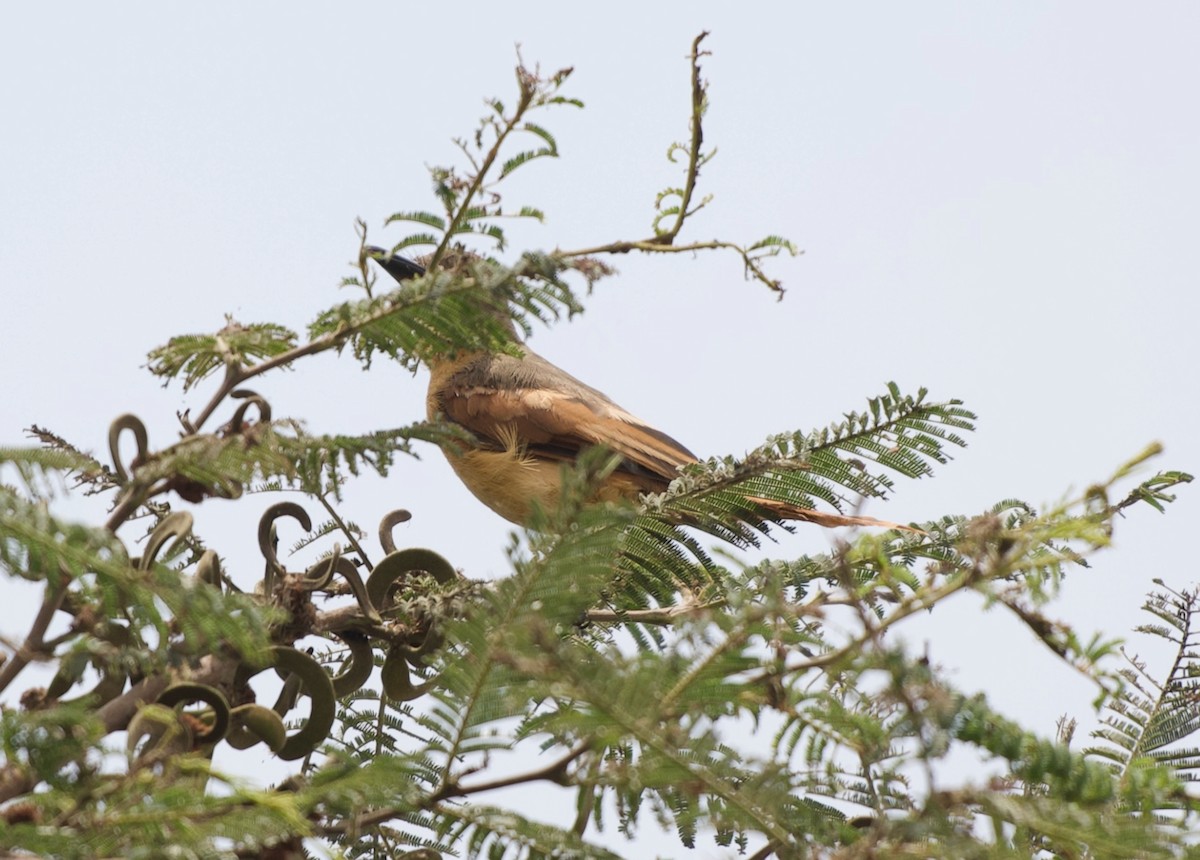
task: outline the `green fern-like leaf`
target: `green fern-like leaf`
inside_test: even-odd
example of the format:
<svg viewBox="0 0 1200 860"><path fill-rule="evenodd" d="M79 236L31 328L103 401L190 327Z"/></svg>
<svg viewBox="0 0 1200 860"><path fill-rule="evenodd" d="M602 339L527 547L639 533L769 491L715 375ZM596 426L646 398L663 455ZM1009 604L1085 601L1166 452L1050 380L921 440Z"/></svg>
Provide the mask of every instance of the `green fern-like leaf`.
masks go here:
<svg viewBox="0 0 1200 860"><path fill-rule="evenodd" d="M528 329L528 317L545 320L575 313L582 309L573 289L563 279L565 272L577 271L590 281L609 272L584 260L566 261L542 255L526 254L511 268L485 260L468 261L463 270L453 274L435 272L409 280L391 292L369 299L344 303L323 313L309 328L312 338L333 337L351 342L355 355L366 365L379 351L413 369L421 358L464 350L511 350L515 348L507 320L513 317L520 327Z"/></svg>
<svg viewBox="0 0 1200 860"><path fill-rule="evenodd" d="M432 213L421 211L414 211L410 212L397 212L388 217L385 221L385 226L398 222L409 222L421 224L431 227L440 232L444 233L447 228L445 219Z"/></svg>
<svg viewBox="0 0 1200 860"><path fill-rule="evenodd" d="M295 346L297 335L283 326L267 323L244 325L228 319L226 326L214 334L184 335L173 338L165 345L152 350L148 355L150 372L166 381L182 377L184 391L188 390L218 370L231 366L244 368L252 366L260 360L280 355Z"/></svg>
<svg viewBox="0 0 1200 860"><path fill-rule="evenodd" d="M845 420L818 431L775 436L740 460L712 460L686 470L667 493L650 499L651 510L699 515L710 509L717 520L732 509L727 504L712 511L710 500L732 492L812 508L821 499L840 511L848 493L869 497L885 497L893 486L889 472L914 479L931 473L933 463L946 463L949 458L948 447L964 447L966 443L956 431L973 430L974 415L953 400L942 403L926 403L924 388L914 397L901 395L895 384L889 384L889 393L869 401L869 413L848 413ZM882 471L870 472L867 462L878 464ZM761 530L754 523L744 521L750 532Z"/></svg>
<svg viewBox="0 0 1200 860"><path fill-rule="evenodd" d="M482 805L467 805L454 807L444 806L438 810L443 823L444 838L452 844L459 846L466 858L516 857L525 858L563 858L567 860L619 860L619 856L602 847L590 844L571 831L531 820L510 810Z"/></svg>
<svg viewBox="0 0 1200 860"><path fill-rule="evenodd" d="M53 490L55 484L64 484L67 476L73 473L85 475L101 475L105 470L95 459L71 447L33 448L0 447L0 475L6 465L10 467L28 492L41 496L49 495Z"/></svg>
<svg viewBox="0 0 1200 860"><path fill-rule="evenodd" d="M162 481L189 497L209 496L236 497L243 489L263 480L268 487L285 485L318 495L328 494L337 498L346 474L357 475L366 469L385 476L398 454L413 455L411 443L416 440L440 442L460 438L453 428L421 422L410 426L355 436L310 436L299 423L282 419L254 426L244 433L223 437L198 434L150 456L135 470L135 478L147 487Z"/></svg>
<svg viewBox="0 0 1200 860"><path fill-rule="evenodd" d="M1179 745L1200 730L1200 714L1194 705L1200 697L1200 653L1196 650L1200 641L1200 596L1195 592L1158 591L1151 594L1143 609L1162 623L1138 626L1138 631L1170 642L1176 649L1174 659L1164 681L1156 681L1143 662L1130 657L1128 666L1122 673L1126 684L1108 704L1102 726L1092 735L1105 744L1091 746L1085 752L1092 757L1108 762L1113 771L1127 785L1127 778L1143 759L1163 767L1177 778L1191 780L1200 775L1196 750ZM1144 805L1143 801L1127 798L1127 802ZM1153 500L1143 499L1154 507L1159 507Z"/></svg>

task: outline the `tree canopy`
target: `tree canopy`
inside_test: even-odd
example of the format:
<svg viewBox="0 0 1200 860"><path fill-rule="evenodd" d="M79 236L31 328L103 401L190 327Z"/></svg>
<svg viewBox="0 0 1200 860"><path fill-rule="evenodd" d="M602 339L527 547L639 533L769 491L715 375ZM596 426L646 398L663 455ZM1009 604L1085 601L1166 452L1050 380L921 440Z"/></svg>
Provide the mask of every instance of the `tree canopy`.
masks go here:
<svg viewBox="0 0 1200 860"><path fill-rule="evenodd" d="M10 851L57 857L284 857L323 852L350 857L611 857L614 832L635 853L640 827L664 824L685 848L715 843L748 857L1175 857L1194 853L1195 693L1195 593L1161 585L1148 599L1146 632L1175 646L1171 665L1120 664L1117 639L1083 639L1051 613L1059 585L1148 509L1164 510L1185 472L1142 473L1156 444L1059 505L1040 511L1018 498L879 533L846 532L830 552L746 563L735 553L790 525L766 502L851 514L861 499L887 497L902 480L924 477L966 444L977 418L961 400L889 384L825 426L774 434L743 456L713 457L684 468L666 490L629 504L592 502L592 490L620 461L601 446L563 467L561 502L512 534L509 576L485 583L429 548L397 548L392 530L409 512L385 510L373 535L338 512L343 486L364 471L382 474L419 444L470 445L462 428L437 418L362 434L312 435L301 418L278 417L251 381L320 353L407 366L474 349L521 354L515 335L578 314L618 254L735 254L749 280L784 297L770 264L797 248L779 235L749 241L689 239L688 220L711 201L701 193L701 171L716 152L704 138L703 33L690 51L691 96L686 136L667 150L681 177L656 195L647 237L566 250L510 252L504 219L542 219L538 207L506 203L502 184L512 173L559 152L549 124L555 110L583 107L569 95L569 68L550 74L519 64L512 100L494 99L453 166L430 168L435 205L387 218L412 230L389 253L426 252L425 271L400 284L377 280L365 221L359 224L358 269L341 284L354 296L318 312L303 335L275 322L227 322L216 332L176 336L150 353L148 370L166 383L213 392L197 414L180 413L181 440L154 448L139 417L123 414L110 425L111 465L38 426L35 446L0 448L0 570L43 586L44 600L25 631L4 631L0 843ZM1091 678L1106 716L1089 747L1079 748L1070 719L1046 739L958 687L939 667L892 636L892 629L968 590L1009 612L1045 644L1045 656ZM255 494L286 494L256 525L262 559L225 558L203 526L203 502ZM293 770L273 786L212 765L212 752L223 745L242 751L261 745ZM77 523L54 513L58 491L66 485L113 499L106 523ZM950 784L938 774L948 756L965 747L997 762L1002 774ZM528 784L555 785L561 808L538 815L500 790ZM20 686L34 662L51 663L56 673L48 686ZM281 554L281 532L305 535Z"/></svg>

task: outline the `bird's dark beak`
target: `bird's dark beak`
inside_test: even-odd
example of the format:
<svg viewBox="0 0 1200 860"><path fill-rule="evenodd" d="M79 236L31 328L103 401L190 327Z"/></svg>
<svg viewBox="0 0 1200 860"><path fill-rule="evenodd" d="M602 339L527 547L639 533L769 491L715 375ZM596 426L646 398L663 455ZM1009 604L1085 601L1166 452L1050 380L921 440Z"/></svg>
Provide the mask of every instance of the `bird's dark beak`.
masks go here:
<svg viewBox="0 0 1200 860"><path fill-rule="evenodd" d="M374 246L367 246L365 250L368 256L373 259L382 268L398 282L403 282L412 278L425 274L426 270L423 266L405 258L393 255L387 250Z"/></svg>

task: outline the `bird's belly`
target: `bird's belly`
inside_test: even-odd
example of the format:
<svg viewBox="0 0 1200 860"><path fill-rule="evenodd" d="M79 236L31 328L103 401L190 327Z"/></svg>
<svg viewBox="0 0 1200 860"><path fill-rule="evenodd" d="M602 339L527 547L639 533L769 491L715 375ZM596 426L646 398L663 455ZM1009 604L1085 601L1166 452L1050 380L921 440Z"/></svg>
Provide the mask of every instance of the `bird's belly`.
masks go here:
<svg viewBox="0 0 1200 860"><path fill-rule="evenodd" d="M518 450L503 451L471 450L461 454L445 452L450 465L469 490L482 502L504 518L519 525L527 524L535 503L548 512L558 506L561 487L560 464L549 460L539 460L522 456Z"/></svg>
<svg viewBox="0 0 1200 860"><path fill-rule="evenodd" d="M553 512L560 504L564 462L527 456L519 447L501 451L471 450L461 453L444 450L447 459L459 478L476 497L495 512L517 525L527 525L535 505L547 512ZM625 501L636 501L642 489L636 480L618 472L608 475L591 493L590 502L610 503Z"/></svg>

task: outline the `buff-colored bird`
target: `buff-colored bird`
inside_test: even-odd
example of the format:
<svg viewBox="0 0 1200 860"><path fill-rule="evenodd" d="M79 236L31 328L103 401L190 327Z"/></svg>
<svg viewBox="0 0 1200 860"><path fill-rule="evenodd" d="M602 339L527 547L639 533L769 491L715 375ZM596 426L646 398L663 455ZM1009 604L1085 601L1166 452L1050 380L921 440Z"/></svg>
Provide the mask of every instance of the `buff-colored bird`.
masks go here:
<svg viewBox="0 0 1200 860"><path fill-rule="evenodd" d="M521 357L479 350L430 360L431 377L426 401L428 418L448 420L469 432L474 441L473 447L444 446L443 451L457 475L478 499L500 515L517 524L527 524L535 503L547 511L558 506L562 483L561 464L572 462L584 448L602 445L624 458L596 490L596 501L636 500L640 494L663 492L682 466L697 462L696 456L678 441L624 410L601 392L590 387L523 345ZM858 525L909 528L874 518L827 513L767 499L748 498L779 519L809 522L828 527ZM424 273L424 267L377 248L368 249L375 261L399 282Z"/></svg>

